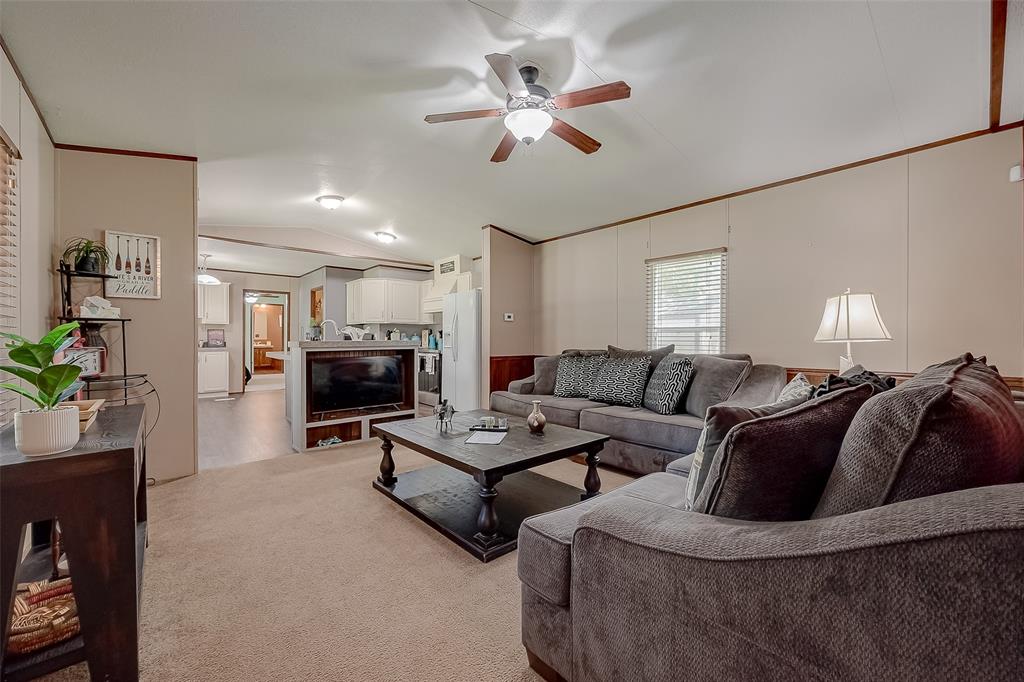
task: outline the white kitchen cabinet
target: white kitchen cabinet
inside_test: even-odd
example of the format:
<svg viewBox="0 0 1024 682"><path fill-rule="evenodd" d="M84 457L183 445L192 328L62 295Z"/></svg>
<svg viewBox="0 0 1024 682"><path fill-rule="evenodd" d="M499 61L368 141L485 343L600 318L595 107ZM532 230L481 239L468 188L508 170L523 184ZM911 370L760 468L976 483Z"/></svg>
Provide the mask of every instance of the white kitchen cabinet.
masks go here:
<svg viewBox="0 0 1024 682"><path fill-rule="evenodd" d="M428 304L427 299L433 288L433 283L430 279L420 283L420 323L427 325L435 325L435 320L434 313L428 310Z"/></svg>
<svg viewBox="0 0 1024 682"><path fill-rule="evenodd" d="M389 323L400 324L419 324L421 317L421 287L419 281L399 280L387 280L386 290L387 294L387 315Z"/></svg>
<svg viewBox="0 0 1024 682"><path fill-rule="evenodd" d="M351 315L346 312L346 319L349 324L388 323L388 279L365 278L351 281L346 284L346 296Z"/></svg>
<svg viewBox="0 0 1024 682"><path fill-rule="evenodd" d="M199 351L198 358L198 394L227 393L229 385L229 354L228 350L218 351Z"/></svg>
<svg viewBox="0 0 1024 682"><path fill-rule="evenodd" d="M354 280L346 283L346 325L353 325L361 323L358 318L361 316L361 312L357 313L356 304L356 295L355 297L356 288Z"/></svg>
<svg viewBox="0 0 1024 682"><path fill-rule="evenodd" d="M197 285L197 311L201 324L220 325L226 325L230 323L230 283L223 283L215 285Z"/></svg>

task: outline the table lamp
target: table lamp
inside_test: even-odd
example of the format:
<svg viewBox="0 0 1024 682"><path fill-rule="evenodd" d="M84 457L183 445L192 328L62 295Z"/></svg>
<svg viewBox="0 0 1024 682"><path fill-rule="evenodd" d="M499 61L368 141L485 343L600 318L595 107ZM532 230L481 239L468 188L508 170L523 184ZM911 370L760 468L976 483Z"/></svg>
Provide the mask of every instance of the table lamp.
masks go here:
<svg viewBox="0 0 1024 682"><path fill-rule="evenodd" d="M844 293L827 299L819 328L814 338L815 343L846 343L846 356L840 356L839 368L840 374L854 366L851 343L893 340L881 318L873 293L852 293L848 288Z"/></svg>

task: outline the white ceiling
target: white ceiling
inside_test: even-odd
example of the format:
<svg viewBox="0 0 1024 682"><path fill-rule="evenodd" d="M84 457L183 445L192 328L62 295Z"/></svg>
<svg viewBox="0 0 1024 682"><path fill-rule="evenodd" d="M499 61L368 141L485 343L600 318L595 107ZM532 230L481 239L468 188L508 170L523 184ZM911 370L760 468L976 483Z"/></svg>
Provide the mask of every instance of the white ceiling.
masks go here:
<svg viewBox="0 0 1024 682"><path fill-rule="evenodd" d="M455 253L480 254L480 227L490 222L537 240L987 127L990 2L476 2L192 3L4 2L0 3L0 27L58 142L161 151L199 156L200 226L308 228L364 242L384 226L401 237L388 251L419 262ZM540 64L542 83L557 93L622 79L632 86L633 99L562 112L562 118L603 142L601 150L588 157L551 135L499 165L487 161L505 130L496 118L426 125L424 114L501 106L503 91L482 57L502 51ZM325 211L311 200L324 192L350 197L337 211ZM1008 97L1017 102L1024 83L1010 83Z"/></svg>

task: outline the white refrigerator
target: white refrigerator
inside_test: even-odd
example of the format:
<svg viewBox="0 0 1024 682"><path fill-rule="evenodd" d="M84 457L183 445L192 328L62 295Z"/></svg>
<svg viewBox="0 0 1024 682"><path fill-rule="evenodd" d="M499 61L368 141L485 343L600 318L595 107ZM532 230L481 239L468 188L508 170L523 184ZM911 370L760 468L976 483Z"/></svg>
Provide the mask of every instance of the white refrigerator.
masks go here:
<svg viewBox="0 0 1024 682"><path fill-rule="evenodd" d="M442 354L443 362L441 398L446 399L458 412L481 408L481 296L478 288L468 292L448 294L443 298L443 343Z"/></svg>

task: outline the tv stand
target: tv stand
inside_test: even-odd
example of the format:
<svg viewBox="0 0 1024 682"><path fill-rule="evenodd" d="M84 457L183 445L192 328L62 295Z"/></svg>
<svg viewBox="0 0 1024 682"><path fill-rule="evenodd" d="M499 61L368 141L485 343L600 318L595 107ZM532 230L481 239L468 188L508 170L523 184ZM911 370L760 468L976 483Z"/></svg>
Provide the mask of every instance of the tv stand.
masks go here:
<svg viewBox="0 0 1024 682"><path fill-rule="evenodd" d="M293 370L288 374L291 421L291 438L293 451L302 452L373 439L372 427L377 424L416 417L418 405L418 345L411 342L367 341L331 341L309 342L305 341L289 343L289 366ZM372 407L347 409L313 413L312 409L310 371L313 359L322 360L382 356L400 356L402 361L403 402Z"/></svg>

